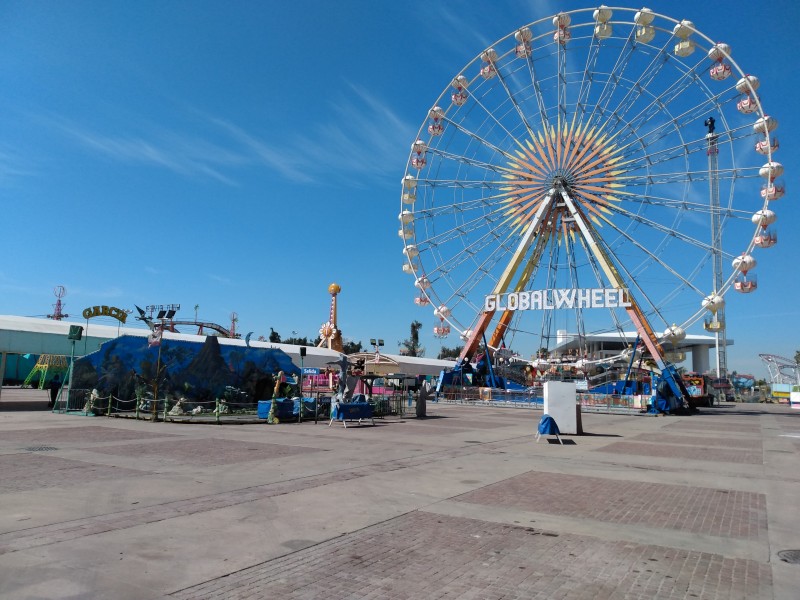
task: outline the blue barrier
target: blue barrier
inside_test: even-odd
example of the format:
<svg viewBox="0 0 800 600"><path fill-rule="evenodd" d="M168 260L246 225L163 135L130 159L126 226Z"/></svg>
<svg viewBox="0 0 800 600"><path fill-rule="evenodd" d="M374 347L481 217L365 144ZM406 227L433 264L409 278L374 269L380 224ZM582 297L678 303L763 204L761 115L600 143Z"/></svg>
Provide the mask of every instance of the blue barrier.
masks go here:
<svg viewBox="0 0 800 600"><path fill-rule="evenodd" d="M358 420L359 422L364 419L370 419L375 425L373 417L374 413L374 408L372 404L364 402L365 403L337 403L332 410L329 425L330 426L334 420L340 420L347 428L346 420Z"/></svg>
<svg viewBox="0 0 800 600"><path fill-rule="evenodd" d="M300 409L301 399L278 398L276 401L276 411L274 416L280 421L286 421L297 420L298 413ZM303 418L314 418L315 414L315 400L312 398L302 398L303 410ZM272 400L263 400L258 402L257 414L260 419L267 419L271 408ZM324 413L329 405L324 400L320 400L319 406L317 410Z"/></svg>

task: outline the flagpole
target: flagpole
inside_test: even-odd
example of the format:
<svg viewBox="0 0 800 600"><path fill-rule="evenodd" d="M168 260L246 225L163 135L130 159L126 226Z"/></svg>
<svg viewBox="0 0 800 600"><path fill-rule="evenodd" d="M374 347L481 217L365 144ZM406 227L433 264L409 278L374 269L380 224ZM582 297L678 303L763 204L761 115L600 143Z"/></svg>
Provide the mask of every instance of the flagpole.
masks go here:
<svg viewBox="0 0 800 600"><path fill-rule="evenodd" d="M153 420L154 422L157 417L157 402L159 381L161 366L161 354L163 330L163 322L158 328L158 333L156 337L154 334L154 341L157 340L158 348L158 353L156 371L153 387L153 403L151 409Z"/></svg>

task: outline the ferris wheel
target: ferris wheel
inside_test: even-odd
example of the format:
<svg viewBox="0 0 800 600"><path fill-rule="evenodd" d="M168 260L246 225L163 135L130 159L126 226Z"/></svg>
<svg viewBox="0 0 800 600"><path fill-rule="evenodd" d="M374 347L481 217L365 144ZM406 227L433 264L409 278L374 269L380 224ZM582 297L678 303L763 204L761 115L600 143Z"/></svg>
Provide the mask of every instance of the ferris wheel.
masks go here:
<svg viewBox="0 0 800 600"><path fill-rule="evenodd" d="M471 356L484 337L491 348L517 346L551 349L567 335L583 341L590 334L636 332L655 359L663 360L663 341L678 342L692 324L702 321L724 327L724 295L731 290L746 293L756 289L754 248L767 248L777 243L771 204L784 195L783 166L774 160L777 120L763 111L757 77L744 72L732 57L734 49L701 33L690 21L675 19L646 10L601 7L560 13L525 25L486 48L458 72L429 109L412 146L402 186L399 236L403 239L404 271L413 277L417 304L433 311L435 322L447 323L466 342L461 358Z"/></svg>

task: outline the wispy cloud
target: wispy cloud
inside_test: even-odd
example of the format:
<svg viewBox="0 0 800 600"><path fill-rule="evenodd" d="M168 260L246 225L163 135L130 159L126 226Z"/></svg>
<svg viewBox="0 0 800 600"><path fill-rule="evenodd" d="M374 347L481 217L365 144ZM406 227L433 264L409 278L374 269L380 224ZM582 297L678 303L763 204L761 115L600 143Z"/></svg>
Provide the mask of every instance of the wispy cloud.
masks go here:
<svg viewBox="0 0 800 600"><path fill-rule="evenodd" d="M0 187L7 187L15 180L22 177L29 177L35 175L35 170L28 164L9 147L5 145L0 145Z"/></svg>
<svg viewBox="0 0 800 600"><path fill-rule="evenodd" d="M308 182L314 179L308 172L309 162L301 155L292 155L287 153L277 144L271 144L248 133L240 127L223 119L212 117L208 121L224 132L248 154L250 161L262 164L278 172L291 181L300 182Z"/></svg>
<svg viewBox="0 0 800 600"><path fill-rule="evenodd" d="M306 121L304 129L287 136L285 131L277 131L274 139L265 138L228 119L194 110L195 128L202 133L188 133L171 128L138 123L134 133L109 133L60 117L52 117L48 120L63 133L94 153L121 163L147 165L168 170L186 177L213 179L229 185L236 185L241 168L263 166L290 181L298 183L317 183L359 175L382 175L392 170L401 170L405 147L409 147L416 128L403 121L383 98L356 84L347 84L341 93L331 100L316 121ZM0 148L0 170L3 156Z"/></svg>
<svg viewBox="0 0 800 600"><path fill-rule="evenodd" d="M142 164L164 168L185 176L200 176L215 179L221 182L233 185L234 180L222 172L221 168L245 164L250 162L247 156L239 152L212 143L193 135L188 135L167 129L149 132L149 136L126 134L111 135L85 128L65 119L55 119L56 124L63 132L84 146L110 159L125 163Z"/></svg>
<svg viewBox="0 0 800 600"><path fill-rule="evenodd" d="M210 279L215 282L218 283L226 285L230 285L232 281L228 278L215 274L208 274L209 279Z"/></svg>
<svg viewBox="0 0 800 600"><path fill-rule="evenodd" d="M290 155L303 156L321 172L332 174L337 177L351 177L355 175L379 178L402 170L404 157L408 152L417 128L405 121L379 96L356 84L349 84L350 93L331 100L332 116L327 122L320 122L311 127L310 134L296 136L288 150Z"/></svg>

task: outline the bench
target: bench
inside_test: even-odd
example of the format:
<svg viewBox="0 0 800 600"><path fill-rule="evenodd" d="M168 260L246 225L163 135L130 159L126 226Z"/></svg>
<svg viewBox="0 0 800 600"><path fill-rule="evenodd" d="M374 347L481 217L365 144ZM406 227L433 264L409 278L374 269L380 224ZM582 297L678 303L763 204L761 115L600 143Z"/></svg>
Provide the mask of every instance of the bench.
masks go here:
<svg viewBox="0 0 800 600"><path fill-rule="evenodd" d="M358 403L338 403L334 404L331 413L331 418L329 424L329 428L335 419L341 421L346 429L347 427L346 421L358 420L360 425L363 420L370 419L373 426L375 425L374 418L374 408L372 404L365 402Z"/></svg>

